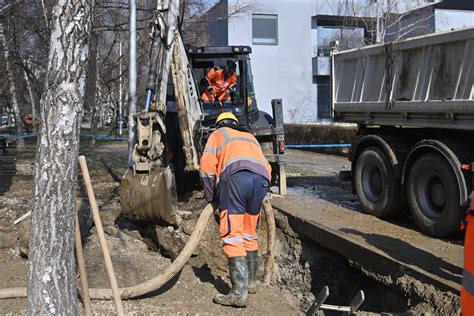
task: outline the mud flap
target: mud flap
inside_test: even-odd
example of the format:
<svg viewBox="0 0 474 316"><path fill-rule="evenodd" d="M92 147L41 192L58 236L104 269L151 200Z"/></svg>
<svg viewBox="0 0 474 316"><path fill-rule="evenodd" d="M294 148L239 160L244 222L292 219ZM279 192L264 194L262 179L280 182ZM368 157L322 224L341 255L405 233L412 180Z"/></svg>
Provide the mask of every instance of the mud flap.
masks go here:
<svg viewBox="0 0 474 316"><path fill-rule="evenodd" d="M147 220L163 221L169 224L177 224L179 220L177 214L177 196L176 185L174 175L169 167L164 168L156 168L150 173L134 173L132 169L127 170L123 176L120 188L120 197L122 212L127 215L134 217L138 219Z"/></svg>

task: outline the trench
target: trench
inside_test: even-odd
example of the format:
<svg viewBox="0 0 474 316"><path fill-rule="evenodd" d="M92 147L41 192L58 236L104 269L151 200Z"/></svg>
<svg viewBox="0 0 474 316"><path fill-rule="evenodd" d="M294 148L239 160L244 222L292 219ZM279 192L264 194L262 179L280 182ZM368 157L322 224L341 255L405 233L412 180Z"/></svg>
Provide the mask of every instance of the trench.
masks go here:
<svg viewBox="0 0 474 316"><path fill-rule="evenodd" d="M301 310L306 311L314 301L315 297L324 286L329 286L330 294L325 303L336 305L349 305L349 303L359 290L363 290L365 294L365 300L360 309L367 312L382 313L380 312L402 313L408 310L409 300L392 289L366 276L355 268L343 257L295 233L290 226L286 217L277 213L276 219L277 229L277 259L273 285L288 291L296 300Z"/></svg>
<svg viewBox="0 0 474 316"><path fill-rule="evenodd" d="M415 314L428 313L448 315L455 315L459 307L459 297L451 293L445 293L437 290L432 286L424 284L407 276L403 279L393 278L392 282L388 282L382 277L368 271L338 254L296 233L292 228L286 216L275 210L277 231L275 266L271 286L281 292L303 313L311 306L320 290L327 285L330 291L330 295L325 303L336 305L348 305L359 290L364 290L365 300L359 310L364 313L374 313ZM174 228L156 225L139 225L119 216L114 223L122 230L134 230L138 232L150 251L157 252L162 256L173 260L177 256L188 239L198 215L204 203L198 190L185 197L181 196L180 209L187 209L189 214L179 227ZM212 283L217 290L226 292L229 288L222 280L228 280L227 261L221 250L220 242L218 238L218 219L210 219L208 229L202 239L200 248L188 262L197 277L203 282ZM266 252L266 235L265 218L261 218L258 231L260 243L259 267L259 276L263 277L263 257ZM333 315L326 311L325 315Z"/></svg>
<svg viewBox="0 0 474 316"><path fill-rule="evenodd" d="M449 315L451 311L444 309L436 302L425 301L421 298L399 289L395 289L380 282L364 273L361 269L342 256L321 246L294 232L289 223L287 217L276 211L277 238L276 243L276 262L272 279L271 286L286 294L287 299L297 306L301 313L305 313L314 301L316 296L323 287L327 285L330 290L330 295L325 303L336 305L348 305L359 290L363 290L366 298L359 310L363 312L415 314L422 312L431 312ZM212 283L220 292L230 290L222 280L228 280L227 271L227 262L220 250L220 244L217 237L218 225L217 221L210 219L208 232L203 236L203 242L209 247L203 247L191 258L189 262L197 278L204 282ZM144 241L148 246L148 250L160 253L164 257L174 259L186 242L195 220L195 215L183 222L183 226L173 229L169 227L151 226L135 226L139 231ZM266 247L264 218L259 229L260 248L259 265L259 276L263 276L263 257ZM195 201L190 204L202 204ZM333 315L327 311L324 315ZM442 301L446 303L446 297Z"/></svg>
<svg viewBox="0 0 474 316"><path fill-rule="evenodd" d="M324 286L329 286L330 294L324 304L343 305L347 306L360 289L365 292L365 301L358 310L363 313L394 314L417 314L459 315L459 297L449 292L441 292L430 285L424 284L407 276L393 282L382 282L376 274L366 271L355 263L349 261L344 257L294 232L287 217L276 211L277 238L276 249L276 265L273 278L272 285L285 291L295 299L302 312L306 312L314 301L315 297ZM340 315L340 313L326 312L323 315Z"/></svg>

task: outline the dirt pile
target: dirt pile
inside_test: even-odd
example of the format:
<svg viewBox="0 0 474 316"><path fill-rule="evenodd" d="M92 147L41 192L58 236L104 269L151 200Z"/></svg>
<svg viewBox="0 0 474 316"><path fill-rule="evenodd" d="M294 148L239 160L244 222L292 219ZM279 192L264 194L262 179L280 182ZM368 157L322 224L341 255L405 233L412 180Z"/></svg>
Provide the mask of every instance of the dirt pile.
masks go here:
<svg viewBox="0 0 474 316"><path fill-rule="evenodd" d="M377 313L386 312L420 314L428 312L441 315L455 315L459 306L459 299L455 294L436 291L433 287L404 276L388 280L372 274L342 257L295 234L284 216L277 214L276 264L271 287L261 288L258 294L250 296L250 305L246 310L222 307L212 303L212 297L219 292L227 292L229 288L227 261L223 253L218 235L218 215L210 220L199 247L181 273L159 290L140 298L123 302L126 313L153 314L248 314L298 315L307 309L323 286L328 285L331 293L326 303L347 305L358 290L363 289L367 298L360 310ZM88 154L88 161L106 235L119 285L126 286L145 281L162 272L179 253L191 234L200 212L206 204L201 193L192 186L180 192L178 206L184 219L179 227L136 222L120 214L118 189L127 159L125 144L99 148ZM27 260L21 257L19 249L21 240L27 240L21 230L28 231L28 222L24 221L21 225L12 225L13 221L31 209L32 177L8 177L0 192L0 281L1 288L26 286ZM98 241L93 227L90 234L84 234L84 249L90 287L110 287ZM26 299L10 300L0 300L1 313L25 314ZM261 218L258 232L261 243L259 255L259 277L263 277L263 259L266 247L266 235L265 218ZM112 314L115 309L112 301L94 301L93 306L94 312L100 314ZM79 209L89 210L79 177L78 196ZM318 180L317 184L323 191L324 183ZM329 194L340 196L340 190Z"/></svg>

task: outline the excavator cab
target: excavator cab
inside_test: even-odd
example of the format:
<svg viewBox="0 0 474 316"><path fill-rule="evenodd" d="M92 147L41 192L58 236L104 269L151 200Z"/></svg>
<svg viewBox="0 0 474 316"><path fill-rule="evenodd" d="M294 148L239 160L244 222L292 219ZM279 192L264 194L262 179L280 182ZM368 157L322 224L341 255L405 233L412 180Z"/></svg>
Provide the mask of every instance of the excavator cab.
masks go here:
<svg viewBox="0 0 474 316"><path fill-rule="evenodd" d="M248 128L250 123L248 118L251 113L255 114L258 110L256 101L250 62L251 47L247 46L226 46L224 47L196 47L188 48L188 55L199 92L203 110L203 126L212 127L215 120L218 115L223 112L232 112L238 117L240 122ZM208 90L214 90L214 97Z"/></svg>
<svg viewBox="0 0 474 316"><path fill-rule="evenodd" d="M285 146L282 107L281 100L272 100L272 115L258 109L251 68L251 62L250 55L252 51L250 46L225 46L221 47L194 47L188 48L187 52L202 104L203 118L201 125L208 130L207 136L215 129L215 120L221 112L232 112L239 120L240 124L249 130L259 141L268 161L272 164L273 184L278 186L281 194L286 194L286 180L285 167L286 163L284 154ZM213 84L217 86L214 97L209 95L209 90ZM205 133L201 139L200 150L203 150L207 138ZM217 71L221 76L213 76ZM216 78L221 80L213 82Z"/></svg>

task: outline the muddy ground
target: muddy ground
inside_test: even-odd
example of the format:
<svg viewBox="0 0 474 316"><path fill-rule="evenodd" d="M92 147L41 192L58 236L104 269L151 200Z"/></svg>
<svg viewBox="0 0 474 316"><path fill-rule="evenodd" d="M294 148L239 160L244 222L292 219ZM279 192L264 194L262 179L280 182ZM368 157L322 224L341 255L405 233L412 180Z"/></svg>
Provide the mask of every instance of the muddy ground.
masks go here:
<svg viewBox="0 0 474 316"><path fill-rule="evenodd" d="M277 253L275 270L270 287L262 288L259 293L250 297L250 305L245 309L222 307L212 303L212 297L219 292L228 292L229 282L226 262L217 235L218 227L216 219L211 219L200 246L180 274L159 290L144 297L124 302L125 311L129 314L269 314L290 315L303 314L313 301L321 287L329 284L331 293L328 303L345 305L361 287L366 291L367 300L362 306L363 314L388 312L407 314L435 313L451 314L448 310L433 309L433 304L415 299L410 293L395 290L371 278L349 263L346 259L295 234L284 216L277 213ZM87 156L92 179L106 233L107 242L110 248L119 286L127 286L144 281L160 273L178 253L188 238L200 212L205 205L199 185L188 177L180 184L179 209L187 211L182 225L178 228L139 223L121 214L118 193L119 184L126 165L126 144L101 142L92 151L84 146L83 153ZM0 288L26 286L27 259L23 258L28 219L14 226L13 221L31 209L31 202L33 147L30 143L29 152L18 157L0 155ZM289 186L292 193L315 191L324 199L333 199L345 207L357 209L357 203L347 184L337 184L336 172L341 166L331 162L331 156L327 156L327 165L317 168L305 164L306 158L293 151L289 169ZM84 247L90 287L108 287L108 280L94 227L85 239ZM0 314L24 314L26 307L26 299L0 300ZM94 312L98 314L113 314L114 306L111 301L95 301L93 305ZM259 230L261 245L260 261L265 253L265 238L266 228L263 220ZM78 180L78 206L87 205L81 181ZM453 305L452 315L457 311L457 302L446 301ZM321 176L315 183L315 172Z"/></svg>

